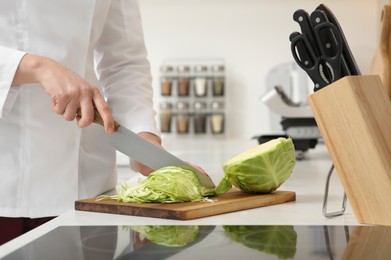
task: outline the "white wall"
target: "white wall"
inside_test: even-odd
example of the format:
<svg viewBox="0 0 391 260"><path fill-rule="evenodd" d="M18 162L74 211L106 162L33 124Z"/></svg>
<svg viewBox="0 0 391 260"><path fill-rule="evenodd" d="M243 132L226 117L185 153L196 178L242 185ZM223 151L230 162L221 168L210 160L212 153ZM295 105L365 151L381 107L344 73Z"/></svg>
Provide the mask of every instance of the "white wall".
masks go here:
<svg viewBox="0 0 391 260"><path fill-rule="evenodd" d="M295 10L302 9L312 12L320 2L307 0L174 0L140 0L146 43L152 68L156 100L159 100L159 87L158 83L159 67L164 60L174 58L189 58L220 57L225 59L227 74L227 99L228 115L226 129L230 137L242 137L249 138L255 135L264 134L271 132L269 121L270 111L265 105L261 103L260 98L266 91L265 80L268 73L272 68L280 64L293 61L290 49L289 34L294 31L299 31L298 24L291 19ZM330 0L322 2L330 7L337 17L363 74L368 74L372 57L376 49L378 36L380 0Z"/></svg>

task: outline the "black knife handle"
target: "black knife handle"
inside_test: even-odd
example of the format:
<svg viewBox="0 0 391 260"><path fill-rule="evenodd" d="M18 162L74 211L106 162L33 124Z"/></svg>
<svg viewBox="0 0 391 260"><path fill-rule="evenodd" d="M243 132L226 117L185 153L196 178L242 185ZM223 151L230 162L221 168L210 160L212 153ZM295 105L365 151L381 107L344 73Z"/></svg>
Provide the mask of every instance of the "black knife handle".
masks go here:
<svg viewBox="0 0 391 260"><path fill-rule="evenodd" d="M306 11L302 9L299 9L294 12L293 16L293 20L297 22L300 26L302 34L305 34L311 46L314 46L314 50L315 54L319 56L320 54L318 49L316 49L317 44L316 43L313 27L310 20L310 16Z"/></svg>
<svg viewBox="0 0 391 260"><path fill-rule="evenodd" d="M342 28L333 12L325 5L324 4L320 4L316 9L316 10L320 10L324 12L326 15L329 21L330 22L335 25L340 32L342 39L343 43L343 47L342 54L343 64L345 64L345 69L343 66L343 74L349 73L347 74L350 75L361 75L361 72L351 51L345 36L343 32Z"/></svg>

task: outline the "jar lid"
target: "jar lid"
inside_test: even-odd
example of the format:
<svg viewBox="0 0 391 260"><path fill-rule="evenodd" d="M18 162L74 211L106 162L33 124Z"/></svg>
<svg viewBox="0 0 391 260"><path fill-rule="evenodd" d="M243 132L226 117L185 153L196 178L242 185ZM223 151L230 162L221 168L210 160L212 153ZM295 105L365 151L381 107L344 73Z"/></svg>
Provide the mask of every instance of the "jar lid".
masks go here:
<svg viewBox="0 0 391 260"><path fill-rule="evenodd" d="M225 66L221 64L215 64L213 65L212 65L211 69L213 70L211 71L218 72L223 72L225 70Z"/></svg>
<svg viewBox="0 0 391 260"><path fill-rule="evenodd" d="M172 104L169 102L161 102L160 104L160 108L163 109L172 109Z"/></svg>
<svg viewBox="0 0 391 260"><path fill-rule="evenodd" d="M179 113L179 110L183 111L187 111L189 107L189 106L188 102L177 102L176 106L178 110Z"/></svg>
<svg viewBox="0 0 391 260"><path fill-rule="evenodd" d="M198 111L201 110L205 110L206 108L206 103L204 102L198 101L194 103L194 109Z"/></svg>
<svg viewBox="0 0 391 260"><path fill-rule="evenodd" d="M187 65L179 65L177 68L178 71L181 72L189 72L190 71L190 67Z"/></svg>
<svg viewBox="0 0 391 260"><path fill-rule="evenodd" d="M213 101L211 105L213 110L220 110L224 108L224 102L222 101Z"/></svg>
<svg viewBox="0 0 391 260"><path fill-rule="evenodd" d="M161 72L172 72L173 71L173 67L170 65L162 65L160 68Z"/></svg>
<svg viewBox="0 0 391 260"><path fill-rule="evenodd" d="M206 72L208 70L207 66L203 65L196 65L195 67L195 71L200 72Z"/></svg>

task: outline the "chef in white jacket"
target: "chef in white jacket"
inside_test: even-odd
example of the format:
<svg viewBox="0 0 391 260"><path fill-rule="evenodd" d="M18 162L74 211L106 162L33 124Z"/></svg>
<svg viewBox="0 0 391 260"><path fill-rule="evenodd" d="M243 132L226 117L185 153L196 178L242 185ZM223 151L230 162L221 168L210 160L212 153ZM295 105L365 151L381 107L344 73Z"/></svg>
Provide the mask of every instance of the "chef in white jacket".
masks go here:
<svg viewBox="0 0 391 260"><path fill-rule="evenodd" d="M137 0L0 0L0 176L0 237L8 228L15 236L26 231L22 226L29 220L57 216L72 208L76 199L92 197L114 188L117 182L116 173L115 151L104 136L112 133L113 118L125 127L134 131L157 145L161 144L154 117L150 69L145 48L138 4ZM105 126L92 124L94 105L104 118ZM146 175L150 172L148 168L138 164L139 171ZM81 117L75 115L78 107L83 111Z"/></svg>

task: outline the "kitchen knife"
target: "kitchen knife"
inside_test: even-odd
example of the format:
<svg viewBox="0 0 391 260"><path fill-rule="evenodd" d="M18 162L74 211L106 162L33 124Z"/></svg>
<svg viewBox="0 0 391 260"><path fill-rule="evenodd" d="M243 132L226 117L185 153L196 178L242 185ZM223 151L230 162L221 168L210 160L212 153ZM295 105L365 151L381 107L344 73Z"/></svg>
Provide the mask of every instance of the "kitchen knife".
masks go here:
<svg viewBox="0 0 391 260"><path fill-rule="evenodd" d="M343 42L341 33L339 29L333 24L329 22L327 16L324 12L319 10L315 10L315 11L311 13L311 21L314 27L315 37L318 43L319 50L323 57L330 71L330 83L340 79L342 77L342 73L341 68L342 60Z"/></svg>
<svg viewBox="0 0 391 260"><path fill-rule="evenodd" d="M304 10L300 9L294 13L294 20L300 23L302 33L294 32L291 34L289 38L291 42L291 51L295 60L300 67L305 70L315 85L314 88L314 92L341 78L342 44L342 37L337 27L330 23L325 13L319 10L314 11L310 18Z"/></svg>
<svg viewBox="0 0 391 260"><path fill-rule="evenodd" d="M310 15L304 10L303 9L299 9L294 12L293 16L293 20L297 22L299 25L301 29L302 34L305 34L308 40L310 45L313 46L313 50L316 55L320 55L320 54L319 50L315 47L317 47L315 36L313 30L310 19Z"/></svg>
<svg viewBox="0 0 391 260"><path fill-rule="evenodd" d="M343 47L342 54L343 63L342 70L343 68L342 74L343 76L352 75L361 75L361 72L351 51L345 36L343 32L342 28L333 12L326 5L322 4L321 4L315 9L318 10L323 11L326 15L329 21L330 22L336 26L340 33L342 40Z"/></svg>
<svg viewBox="0 0 391 260"><path fill-rule="evenodd" d="M132 158L149 167L154 170L156 170L166 166L174 166L183 168L194 172L196 175L201 185L210 188L214 188L215 185L209 176L199 170L187 162L184 161L175 156L164 149L155 145L139 136L135 133L122 126L117 122L115 122L115 132L108 137L111 144L115 149ZM104 126L103 121L98 111L95 109L94 123ZM79 108L77 115L81 115Z"/></svg>
<svg viewBox="0 0 391 260"><path fill-rule="evenodd" d="M301 60L301 66L309 75L315 85L314 90L318 90L331 82L328 80L332 77L327 69L327 64L323 60L318 58L322 55L321 51L318 47L318 43L316 37L313 26L310 19L310 15L303 9L299 9L294 12L293 16L293 20L297 22L301 29L301 35L304 37L298 37L290 36L292 51L297 63L297 54L293 52L295 48L301 56L300 58L309 57L310 59ZM322 71L322 75L318 75L319 70ZM304 55L307 53L307 56Z"/></svg>

